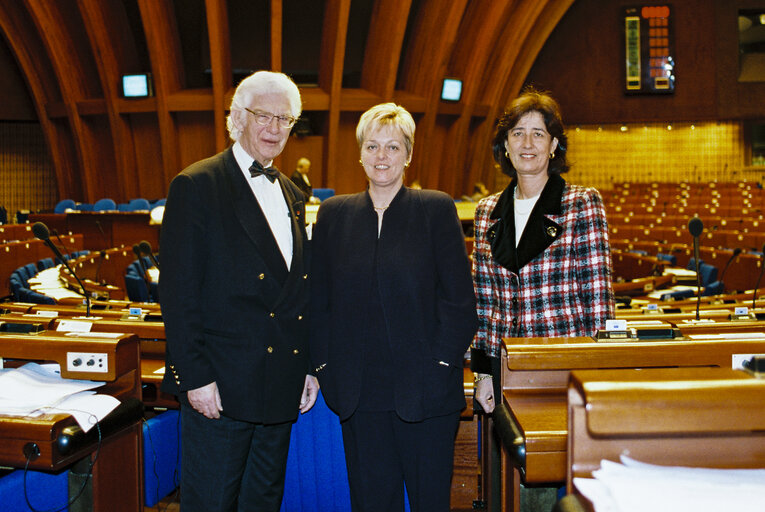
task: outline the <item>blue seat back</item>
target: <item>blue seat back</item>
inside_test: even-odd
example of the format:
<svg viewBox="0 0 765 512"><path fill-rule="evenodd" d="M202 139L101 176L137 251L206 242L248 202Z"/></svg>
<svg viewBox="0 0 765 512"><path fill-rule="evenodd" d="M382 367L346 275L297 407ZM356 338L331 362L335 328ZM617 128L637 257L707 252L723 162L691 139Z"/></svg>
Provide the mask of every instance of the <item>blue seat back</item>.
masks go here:
<svg viewBox="0 0 765 512"><path fill-rule="evenodd" d="M143 210L147 211L151 209L151 206L148 200L143 198L136 198L129 201L129 211L143 211Z"/></svg>
<svg viewBox="0 0 765 512"><path fill-rule="evenodd" d="M53 267L54 265L53 259L50 257L49 257L38 260L37 265L38 270L40 271Z"/></svg>
<svg viewBox="0 0 765 512"><path fill-rule="evenodd" d="M59 201L54 208L54 213L59 214L65 213L67 209L75 209L76 205L75 201L71 199L64 199Z"/></svg>
<svg viewBox="0 0 765 512"><path fill-rule="evenodd" d="M102 198L95 202L93 206L93 211L112 211L117 209L116 204L114 200L110 198Z"/></svg>
<svg viewBox="0 0 765 512"><path fill-rule="evenodd" d="M328 188L314 188L312 192L313 196L317 198L321 201L326 199L335 195L335 190Z"/></svg>
<svg viewBox="0 0 765 512"><path fill-rule="evenodd" d="M126 289L129 300L136 302L149 302L149 292L146 283L142 277L129 273L124 276Z"/></svg>

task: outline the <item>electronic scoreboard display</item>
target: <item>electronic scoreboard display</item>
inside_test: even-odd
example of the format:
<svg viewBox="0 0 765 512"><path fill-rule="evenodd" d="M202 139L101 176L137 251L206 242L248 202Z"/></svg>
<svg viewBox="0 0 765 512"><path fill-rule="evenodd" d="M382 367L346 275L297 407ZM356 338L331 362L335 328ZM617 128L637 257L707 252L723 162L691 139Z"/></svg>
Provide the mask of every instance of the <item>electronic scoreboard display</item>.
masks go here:
<svg viewBox="0 0 765 512"><path fill-rule="evenodd" d="M623 16L624 30L625 68L625 94L670 94L674 92L675 78L674 39L673 35L672 12L670 5L625 7Z"/></svg>

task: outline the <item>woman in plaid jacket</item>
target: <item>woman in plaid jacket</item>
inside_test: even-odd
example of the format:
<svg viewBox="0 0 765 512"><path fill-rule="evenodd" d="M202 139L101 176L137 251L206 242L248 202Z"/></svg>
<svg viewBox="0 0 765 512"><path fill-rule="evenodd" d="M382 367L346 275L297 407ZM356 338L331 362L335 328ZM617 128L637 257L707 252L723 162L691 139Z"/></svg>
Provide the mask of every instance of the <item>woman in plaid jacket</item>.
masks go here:
<svg viewBox="0 0 765 512"><path fill-rule="evenodd" d="M471 363L476 376L476 399L487 413L494 410L494 388L491 376L498 374L501 339L508 337L592 336L614 315L614 299L611 283L611 262L606 215L601 197L595 189L567 184L560 174L568 170L566 158L567 141L557 102L548 95L530 89L522 94L499 119L493 143L494 158L512 181L504 191L481 200L476 208L473 274L479 320L479 328L473 343Z"/></svg>

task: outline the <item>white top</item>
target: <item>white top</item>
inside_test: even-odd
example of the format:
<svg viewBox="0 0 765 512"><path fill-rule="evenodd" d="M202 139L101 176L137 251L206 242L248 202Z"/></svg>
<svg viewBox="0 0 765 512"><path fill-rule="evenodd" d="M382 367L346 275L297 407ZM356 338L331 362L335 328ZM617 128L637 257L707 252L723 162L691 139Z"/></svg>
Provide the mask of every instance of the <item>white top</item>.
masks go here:
<svg viewBox="0 0 765 512"><path fill-rule="evenodd" d="M265 175L251 177L249 169L253 162L253 158L243 149L239 142L235 142L233 146L233 154L268 222L271 230L282 254L288 269L290 269L293 252L293 241L291 227L291 221L288 207L278 179L271 183ZM267 163L261 162L265 168Z"/></svg>
<svg viewBox="0 0 765 512"><path fill-rule="evenodd" d="M541 194L539 194L533 197L525 199L518 199L515 194L516 187L514 191L515 242L517 247L528 220L530 213Z"/></svg>

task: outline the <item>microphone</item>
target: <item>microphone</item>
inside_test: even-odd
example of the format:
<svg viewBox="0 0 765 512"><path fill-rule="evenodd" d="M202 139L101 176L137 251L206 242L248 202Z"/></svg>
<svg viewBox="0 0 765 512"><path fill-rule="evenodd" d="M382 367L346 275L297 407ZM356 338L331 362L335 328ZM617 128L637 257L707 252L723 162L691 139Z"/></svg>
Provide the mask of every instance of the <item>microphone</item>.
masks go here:
<svg viewBox="0 0 765 512"><path fill-rule="evenodd" d="M52 231L53 235L55 236L59 243L67 254L71 254L71 252L60 237L59 234L55 228Z"/></svg>
<svg viewBox="0 0 765 512"><path fill-rule="evenodd" d="M99 220L95 220L95 223L102 237L103 246L104 248L108 248L110 244L109 245L107 237L106 235Z"/></svg>
<svg viewBox="0 0 765 512"><path fill-rule="evenodd" d="M699 217L694 217L689 220L688 227L689 231L693 238L693 244L697 285L697 295L696 320L700 321L700 313L699 313L701 298L701 288L700 265L700 260L699 237L703 230L703 223Z"/></svg>
<svg viewBox="0 0 765 512"><path fill-rule="evenodd" d="M43 241L62 262L79 284L85 297L86 309L86 316L90 318L90 298L82 282L74 271L69 265L60 252L50 240L50 233L47 226L41 222L36 222L32 227L32 231L35 237Z"/></svg>
<svg viewBox="0 0 765 512"><path fill-rule="evenodd" d="M160 270L160 265L158 260L154 254L152 250L152 246L149 242L144 240L139 243L139 247L140 251L148 255L151 260L156 267Z"/></svg>
<svg viewBox="0 0 765 512"><path fill-rule="evenodd" d="M135 244L131 247L133 251L137 257L138 263L141 270L144 282L145 282L147 291L150 290L150 284L148 274L148 270L141 251L139 244Z"/></svg>
<svg viewBox="0 0 765 512"><path fill-rule="evenodd" d="M142 252L139 246L139 244L133 244L132 249L137 258L137 260L142 272L145 274L147 269L146 268L145 262L143 258Z"/></svg>
<svg viewBox="0 0 765 512"><path fill-rule="evenodd" d="M757 295L757 291L759 287L762 278L765 271L765 244L763 244L762 251L761 271L757 280L756 285L753 292L753 297L752 310L756 309L755 308Z"/></svg>
<svg viewBox="0 0 765 512"><path fill-rule="evenodd" d="M735 248L732 255L726 263L720 276L719 279L720 282L723 282L723 279L726 272L733 261L740 253L741 255L742 249L740 248Z"/></svg>
<svg viewBox="0 0 765 512"><path fill-rule="evenodd" d="M106 285L106 281L100 279L100 271L101 267L106 255L106 251L103 249L99 251L99 257L97 265L95 271L95 280L102 285Z"/></svg>

